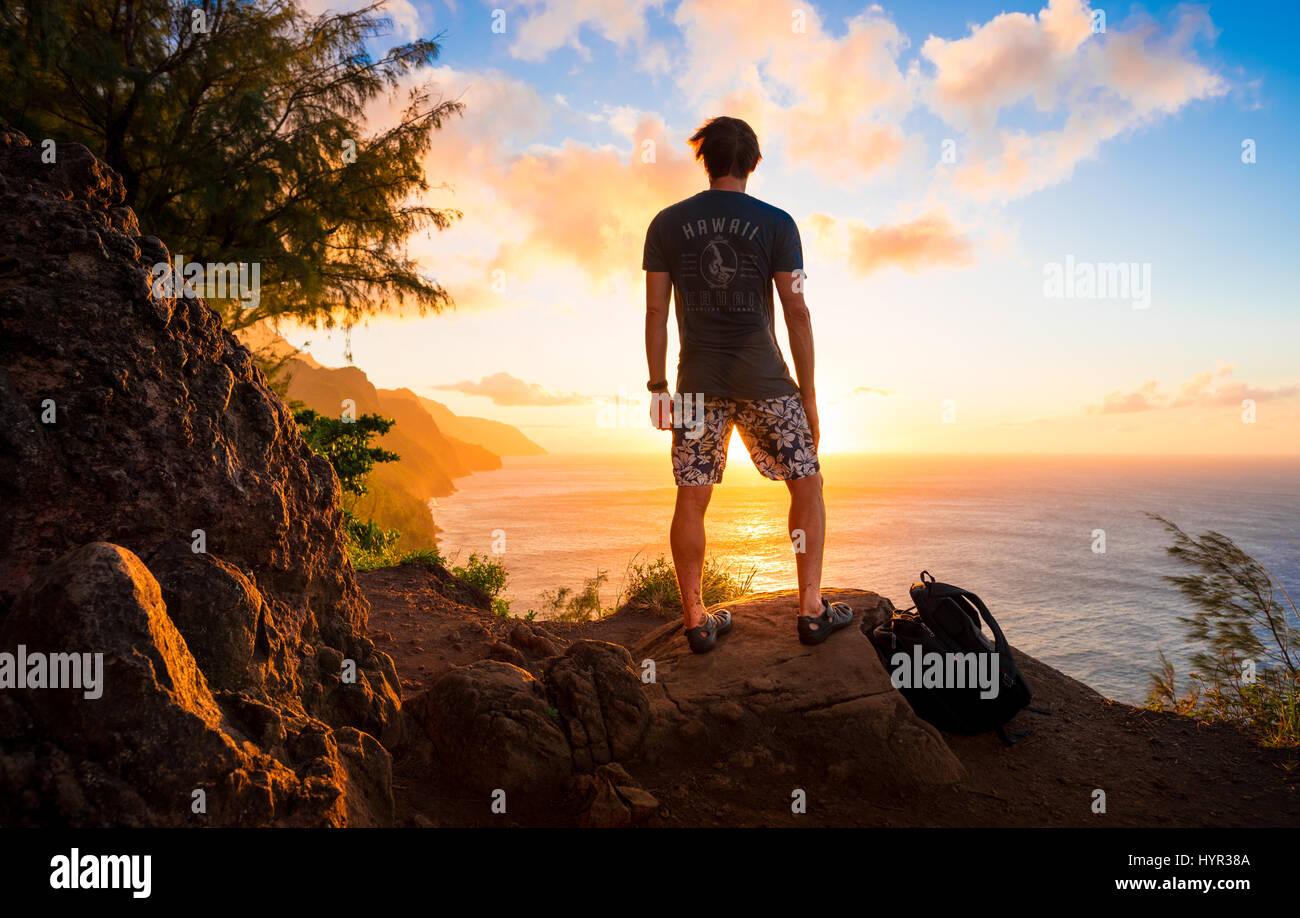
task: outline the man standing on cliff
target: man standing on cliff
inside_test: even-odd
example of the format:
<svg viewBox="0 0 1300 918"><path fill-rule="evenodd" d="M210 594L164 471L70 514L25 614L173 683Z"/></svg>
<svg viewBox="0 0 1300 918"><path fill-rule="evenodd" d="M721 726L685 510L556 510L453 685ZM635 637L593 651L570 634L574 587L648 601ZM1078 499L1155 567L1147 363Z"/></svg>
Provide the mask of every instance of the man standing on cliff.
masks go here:
<svg viewBox="0 0 1300 918"><path fill-rule="evenodd" d="M737 118L715 117L689 139L711 182L708 189L662 210L648 226L642 266L646 273L646 341L652 421L660 429L672 429L672 458L677 495L670 543L683 604L686 633L693 652L706 653L733 624L729 610L706 613L702 597L702 574L705 555L704 516L715 484L722 480L732 428L737 427L759 472L769 479L784 481L792 495L788 523L795 550L799 585L797 632L802 643L817 644L853 620L847 604L826 602L820 594L826 516L817 448L819 437L811 321L802 291L803 268L800 236L791 215L744 193L748 178L762 158L752 127ZM675 298L680 345L676 396L669 394L666 370L670 293ZM792 381L775 336L773 284L781 301L799 384Z"/></svg>

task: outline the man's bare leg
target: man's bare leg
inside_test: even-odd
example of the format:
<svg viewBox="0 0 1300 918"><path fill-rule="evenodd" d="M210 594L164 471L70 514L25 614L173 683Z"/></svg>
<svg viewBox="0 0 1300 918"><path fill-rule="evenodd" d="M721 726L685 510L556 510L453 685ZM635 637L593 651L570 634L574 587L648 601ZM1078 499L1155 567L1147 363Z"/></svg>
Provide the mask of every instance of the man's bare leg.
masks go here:
<svg viewBox="0 0 1300 918"><path fill-rule="evenodd" d="M712 485L678 486L676 505L670 533L671 549L679 588L683 601L685 627L689 629L699 627L704 624L705 608L702 598L702 574L706 544L704 517L713 489Z"/></svg>
<svg viewBox="0 0 1300 918"><path fill-rule="evenodd" d="M819 471L812 476L786 481L792 498L788 521L792 545L797 549L802 541L803 551L796 551L800 614L812 617L820 616L823 611L821 588L826 517L822 491L823 478Z"/></svg>

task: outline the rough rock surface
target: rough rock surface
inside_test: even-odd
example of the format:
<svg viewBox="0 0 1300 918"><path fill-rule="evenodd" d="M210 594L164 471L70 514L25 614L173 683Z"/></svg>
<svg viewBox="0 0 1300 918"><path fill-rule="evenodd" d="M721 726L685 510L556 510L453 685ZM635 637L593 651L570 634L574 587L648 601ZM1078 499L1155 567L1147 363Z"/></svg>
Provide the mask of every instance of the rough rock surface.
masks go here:
<svg viewBox="0 0 1300 918"><path fill-rule="evenodd" d="M562 656L546 661L544 680L559 713L566 724L575 770L590 773L596 766L629 760L637 754L649 724L650 706L634 671L631 657L625 647L605 642L585 640L573 643Z"/></svg>
<svg viewBox="0 0 1300 918"><path fill-rule="evenodd" d="M577 825L588 828L620 828L632 826L659 824L660 803L617 763L609 763L598 767L592 775L583 774L575 776L569 787L570 808L577 813Z"/></svg>
<svg viewBox="0 0 1300 918"><path fill-rule="evenodd" d="M572 772L572 752L542 685L522 668L494 660L484 660L450 671L435 682L427 692L408 702L405 709L432 743L437 756L460 784L485 796L504 789L508 799L514 796L534 805L556 801Z"/></svg>
<svg viewBox="0 0 1300 918"><path fill-rule="evenodd" d="M97 541L75 550L42 571L0 626L0 647L24 646L26 655L86 652L104 654L100 698L72 688L9 690L0 696L0 723L8 748L22 750L3 756L3 779L24 798L19 811L44 823L160 825L338 825L392 821L388 755L374 739L348 727L335 730L315 719L289 715L244 695L215 695L167 612L158 583L137 556L119 546Z"/></svg>
<svg viewBox="0 0 1300 918"><path fill-rule="evenodd" d="M646 687L653 717L645 744L646 754L662 761L712 762L750 747L760 747L764 755L800 774L835 778L851 786L908 789L963 781L966 772L936 729L918 718L893 685L860 627L864 618L882 622L893 608L889 600L867 591L824 592L827 600L847 602L856 612L854 623L813 648L797 642L794 592L759 593L718 607L731 609L735 624L713 652L699 656L690 652L680 623L669 624L647 636L631 653L641 667L647 659L654 662L655 681Z"/></svg>
<svg viewBox="0 0 1300 918"><path fill-rule="evenodd" d="M395 729L398 685L392 661L363 637L368 611L344 551L337 476L302 441L286 405L272 393L249 355L201 299L158 295L150 283L150 267L171 257L162 241L141 235L118 176L79 144L59 145L55 163L41 163L40 150L16 131L0 132L0 312L0 615L8 643L39 644L49 627L42 605L21 598L57 560L87 543L108 542L143 560L150 577L132 567L133 582L157 578L163 604L151 610L174 624L186 653L164 647L163 657L201 672L216 704L258 719L276 737L272 714L294 723L320 722L331 743L333 788L343 801L324 821L350 821L353 778L383 780L382 753L363 740L333 741L333 728L352 727L376 737ZM6 733L0 780L0 822L26 821L25 797L12 785L10 756L30 762L33 749L19 749ZM75 766L59 784L61 799L92 801L64 813L71 823L105 823ZM70 712L23 697L38 733L69 737L68 725L44 722ZM169 822L174 802L141 785L141 822ZM378 786L355 798L363 822L374 818L388 790ZM102 768L121 780L118 757L86 748ZM68 561L68 576L98 578L80 555ZM122 721L124 746L146 732ZM71 749L49 740L49 756L73 756ZM117 641L115 654L150 653ZM182 768L178 752L159 766ZM201 537L207 555L191 550Z"/></svg>

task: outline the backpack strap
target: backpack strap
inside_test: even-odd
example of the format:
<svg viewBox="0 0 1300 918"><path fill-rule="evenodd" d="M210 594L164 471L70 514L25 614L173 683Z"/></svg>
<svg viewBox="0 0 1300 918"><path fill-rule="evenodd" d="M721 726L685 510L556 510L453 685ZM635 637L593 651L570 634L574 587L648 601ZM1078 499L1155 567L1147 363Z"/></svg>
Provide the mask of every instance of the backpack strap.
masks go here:
<svg viewBox="0 0 1300 918"><path fill-rule="evenodd" d="M973 602L981 617L989 626L995 637L995 646L999 653L1002 653L1009 657L1010 653L1009 643L1006 639L1000 627L984 603L976 594L963 590L962 595Z"/></svg>
<svg viewBox="0 0 1300 918"><path fill-rule="evenodd" d="M978 595L962 588L939 582L926 570L921 571L921 582L912 586L911 595L918 608L922 603L944 598L968 599L978 615L989 627L994 637L995 648L999 654L1010 655L1009 644L999 626L984 603ZM974 619L968 607L963 610Z"/></svg>
<svg viewBox="0 0 1300 918"><path fill-rule="evenodd" d="M920 575L920 582L912 584L909 591L910 596L913 602L913 608L919 608L923 605L928 606L933 597L933 589L936 583L935 578L927 570L923 570Z"/></svg>
<svg viewBox="0 0 1300 918"><path fill-rule="evenodd" d="M1009 645L1001 629L987 607L977 594L961 588L944 584L937 584L929 590L935 598L949 597L955 599L967 599L975 609L979 616L989 627L995 639L995 649L1001 654L1010 655Z"/></svg>

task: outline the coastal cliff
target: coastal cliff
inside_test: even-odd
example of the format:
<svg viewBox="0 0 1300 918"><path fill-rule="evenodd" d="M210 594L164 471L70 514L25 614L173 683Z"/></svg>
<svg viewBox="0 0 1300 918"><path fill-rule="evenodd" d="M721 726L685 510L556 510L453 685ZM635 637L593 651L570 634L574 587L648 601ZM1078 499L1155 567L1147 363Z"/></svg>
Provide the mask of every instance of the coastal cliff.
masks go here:
<svg viewBox="0 0 1300 918"><path fill-rule="evenodd" d="M546 451L511 425L487 419L457 415L443 404L417 395L409 389L378 389L359 366L325 367L306 352L298 352L284 339L261 323L239 331L237 337L255 353L283 363L277 375L285 381L287 399L328 416L339 416L347 402L357 416L370 412L396 421L394 428L377 438L376 445L399 455L399 461L377 465L368 477L368 493L360 498L354 511L360 519L373 519L382 529L399 529L405 549L434 548L438 531L428 506L430 499L448 496L456 491L455 479L501 467L502 457L543 455Z"/></svg>
<svg viewBox="0 0 1300 918"><path fill-rule="evenodd" d="M95 826L636 825L1236 825L1295 822L1300 802L1283 759L1237 729L1121 706L1023 654L1018 659L1045 714L1022 712L1014 726L1031 731L1018 745L944 734L919 719L889 683L862 630L889 613L889 599L859 588L826 591L854 607L857 624L811 650L795 643L789 594L757 594L732 601L736 630L707 658L689 655L680 627L628 609L587 625L500 618L484 594L428 560L356 575L345 553L338 479L328 461L313 455L247 349L200 298L160 295L149 282L149 266L170 260L165 242L141 233L117 176L81 145L60 145L50 164L21 133L0 130L0 361L0 825ZM381 393L350 377L348 393L363 411L421 405L411 393ZM458 467L437 462L416 472L431 483L488 458L449 439ZM1097 788L1111 801L1104 817L1090 808ZM373 409L356 392L375 392Z"/></svg>

